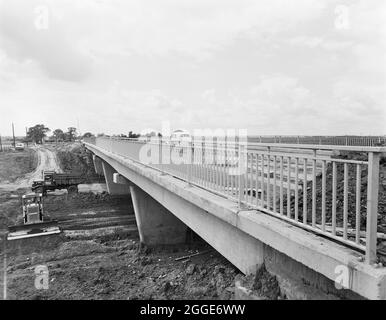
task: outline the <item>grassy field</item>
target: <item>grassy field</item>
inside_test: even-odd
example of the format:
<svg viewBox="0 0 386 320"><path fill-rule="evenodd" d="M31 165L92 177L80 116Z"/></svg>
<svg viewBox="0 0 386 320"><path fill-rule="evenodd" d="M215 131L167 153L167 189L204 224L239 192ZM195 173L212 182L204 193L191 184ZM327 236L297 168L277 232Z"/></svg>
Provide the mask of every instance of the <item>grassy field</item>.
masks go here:
<svg viewBox="0 0 386 320"><path fill-rule="evenodd" d="M38 161L36 152L31 149L25 149L24 151L4 152L0 152L0 183L13 182L19 177L25 174L33 171L37 166Z"/></svg>

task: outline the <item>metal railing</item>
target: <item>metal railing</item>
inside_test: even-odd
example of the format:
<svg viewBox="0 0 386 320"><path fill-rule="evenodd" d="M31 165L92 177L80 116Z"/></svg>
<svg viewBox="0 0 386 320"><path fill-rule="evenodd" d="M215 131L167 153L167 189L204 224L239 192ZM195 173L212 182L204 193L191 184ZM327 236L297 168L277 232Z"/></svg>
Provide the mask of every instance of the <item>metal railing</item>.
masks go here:
<svg viewBox="0 0 386 320"><path fill-rule="evenodd" d="M178 144L165 140L146 142L130 139L99 137L84 140L102 149L143 164L202 188L237 202L241 208L254 208L308 230L322 235L364 252L367 263L376 263L379 173L379 162L381 153L386 152L385 147L362 147L256 143L223 141L209 142L204 139ZM352 151L361 154L360 160L333 156L339 151Z"/></svg>
<svg viewBox="0 0 386 320"><path fill-rule="evenodd" d="M12 150L13 149L13 145L9 144L4 144L0 146L0 152Z"/></svg>
<svg viewBox="0 0 386 320"><path fill-rule="evenodd" d="M327 145L355 146L375 146L386 145L386 136L251 136L248 140L252 143L279 143L302 144Z"/></svg>

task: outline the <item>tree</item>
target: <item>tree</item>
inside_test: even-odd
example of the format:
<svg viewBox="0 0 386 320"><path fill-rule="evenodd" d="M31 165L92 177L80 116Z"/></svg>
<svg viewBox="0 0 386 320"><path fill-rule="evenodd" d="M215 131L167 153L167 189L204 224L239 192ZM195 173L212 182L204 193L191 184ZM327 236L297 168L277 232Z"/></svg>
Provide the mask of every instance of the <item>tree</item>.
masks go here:
<svg viewBox="0 0 386 320"><path fill-rule="evenodd" d="M140 137L140 134L136 134L131 131L130 131L128 135L128 138L136 138Z"/></svg>
<svg viewBox="0 0 386 320"><path fill-rule="evenodd" d="M68 130L67 135L70 142L74 141L77 135L77 131L76 133L77 129L74 127L69 127Z"/></svg>
<svg viewBox="0 0 386 320"><path fill-rule="evenodd" d="M54 137L56 142L58 142L58 140L64 140L64 134L63 130L59 129L57 129L53 131L53 137Z"/></svg>
<svg viewBox="0 0 386 320"><path fill-rule="evenodd" d="M87 138L94 137L94 134L93 134L89 132L85 133L83 136L83 138Z"/></svg>
<svg viewBox="0 0 386 320"><path fill-rule="evenodd" d="M51 130L42 124L38 124L33 127L31 127L28 129L27 136L32 141L38 144L42 144L44 139L49 131Z"/></svg>

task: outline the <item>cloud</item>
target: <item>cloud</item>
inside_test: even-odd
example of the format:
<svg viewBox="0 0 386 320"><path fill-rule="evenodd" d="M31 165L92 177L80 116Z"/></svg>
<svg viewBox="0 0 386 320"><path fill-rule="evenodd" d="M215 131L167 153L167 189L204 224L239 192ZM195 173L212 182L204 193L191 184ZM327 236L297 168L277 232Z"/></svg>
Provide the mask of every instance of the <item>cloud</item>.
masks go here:
<svg viewBox="0 0 386 320"><path fill-rule="evenodd" d="M0 126L6 126L13 116L25 124L36 119L35 114L43 115L45 121L59 127L63 121L66 126L73 125L78 116L86 131L121 133L146 127L159 128L163 120L171 121L173 127L199 128L223 127L246 128L255 134L305 134L384 133L383 122L385 118L382 106L384 100L386 65L384 53L386 47L385 4L375 0L356 0L347 4L350 19L349 28L342 30L337 29L334 24L336 6L342 3L337 0L298 0L291 4L286 0L186 0L156 0L74 1L0 0L0 108L18 108L0 119ZM49 29L36 29L37 7L41 6L49 8ZM31 110L37 111L32 117Z"/></svg>
<svg viewBox="0 0 386 320"><path fill-rule="evenodd" d="M11 57L20 61L32 60L39 65L50 78L71 81L80 81L86 78L89 74L91 70L91 60L72 42L71 44L63 27L56 19L47 5L41 5L36 1L31 1L12 0L1 2L0 19L0 26L1 48ZM48 14L47 19L48 26L42 25L39 30L39 17L43 14Z"/></svg>

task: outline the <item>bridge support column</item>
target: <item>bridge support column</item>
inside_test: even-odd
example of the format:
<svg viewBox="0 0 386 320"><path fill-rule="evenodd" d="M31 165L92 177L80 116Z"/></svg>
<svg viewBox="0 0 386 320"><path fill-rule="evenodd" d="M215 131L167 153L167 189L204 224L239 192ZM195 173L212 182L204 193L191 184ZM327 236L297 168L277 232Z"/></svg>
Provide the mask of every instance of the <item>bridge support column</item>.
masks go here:
<svg viewBox="0 0 386 320"><path fill-rule="evenodd" d="M116 183L114 181L114 175L116 172L114 168L106 162L102 161L102 166L108 192L111 195L125 195L129 194L129 189L128 184Z"/></svg>
<svg viewBox="0 0 386 320"><path fill-rule="evenodd" d="M184 243L186 240L187 226L177 218L168 210L137 186L130 186L130 190L141 242L147 245L162 245Z"/></svg>
<svg viewBox="0 0 386 320"><path fill-rule="evenodd" d="M95 155L92 156L93 160L94 167L96 174L101 175L103 175L103 171L102 162L103 162L100 158Z"/></svg>

